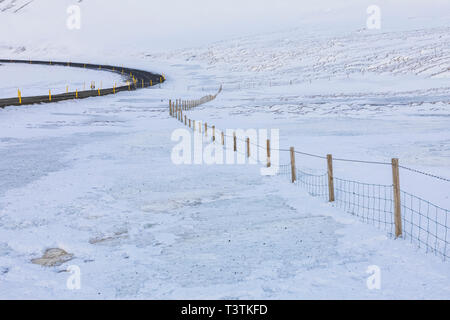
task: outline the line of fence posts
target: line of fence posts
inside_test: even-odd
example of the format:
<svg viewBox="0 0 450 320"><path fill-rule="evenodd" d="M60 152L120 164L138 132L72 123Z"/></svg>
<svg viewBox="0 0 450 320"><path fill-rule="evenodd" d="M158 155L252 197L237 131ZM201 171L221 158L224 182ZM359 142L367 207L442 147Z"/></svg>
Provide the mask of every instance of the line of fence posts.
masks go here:
<svg viewBox="0 0 450 320"><path fill-rule="evenodd" d="M395 237L397 238L402 236L401 204L400 194L399 163L399 159L393 157L392 162L393 189L394 207L394 215L395 233ZM335 201L334 174L333 176L333 158L331 154L328 154L326 158L327 162L328 191L328 199L330 203ZM296 172L295 155L295 151L293 146L290 150L291 182L295 183L297 179ZM270 157L270 153L269 140L267 141L268 159L268 167L269 165Z"/></svg>
<svg viewBox="0 0 450 320"><path fill-rule="evenodd" d="M394 211L395 236L399 238L402 234L401 207L400 192L399 165L399 160L396 158L392 158L392 164ZM169 112L172 117L177 117L179 121L183 123L183 110L188 110L205 102L213 100L216 96L208 96L198 100L188 101L177 99L174 105L170 99L169 101ZM333 158L331 154L327 154L326 158L327 162L328 198L329 202L335 202L334 174L333 171ZM295 151L294 147L290 147L291 182L294 183L297 181L297 175L295 157ZM266 141L267 168L271 166L271 156L270 141L268 138ZM247 156L249 159L251 155L250 148L250 138L246 137L246 144ZM235 130L233 133L233 151L237 153L237 138ZM186 115L184 115L184 123L187 127L188 122L191 129L191 119L188 119ZM215 130L215 126L212 126L212 140L214 143L216 139ZM207 131L208 127L206 121L204 124L204 133L206 137L208 135ZM222 130L221 135L221 144L225 145L224 133ZM192 120L192 127L195 132L195 120ZM202 128L201 123L199 121L199 131L201 134Z"/></svg>
<svg viewBox="0 0 450 320"><path fill-rule="evenodd" d="M396 238L402 236L401 206L400 191L399 166L399 160L393 157L392 162L393 190L394 208L394 214L395 234ZM171 116L176 116L183 123L182 110L187 110L214 99L216 95L213 96L207 96L197 100L191 100L193 101L177 99L175 106L170 99L169 102L169 111ZM333 171L333 158L331 154L327 154L326 158L327 162L328 198L329 202L335 202L334 174ZM295 159L295 151L294 147L290 147L291 182L294 183L297 181L297 175ZM270 139L266 140L267 167L271 167L271 158ZM237 153L237 141L236 132L233 132L233 151ZM246 143L247 157L250 158L250 138L246 137ZM215 126L212 126L212 140L214 143L216 139L215 130ZM221 131L221 144L225 145L224 131ZM189 126L191 129L191 119L187 119L185 114L184 119L185 126L189 121ZM204 124L204 133L206 137L208 126L206 122ZM192 127L195 132L195 120L192 120ZM199 121L199 132L203 131L201 124Z"/></svg>

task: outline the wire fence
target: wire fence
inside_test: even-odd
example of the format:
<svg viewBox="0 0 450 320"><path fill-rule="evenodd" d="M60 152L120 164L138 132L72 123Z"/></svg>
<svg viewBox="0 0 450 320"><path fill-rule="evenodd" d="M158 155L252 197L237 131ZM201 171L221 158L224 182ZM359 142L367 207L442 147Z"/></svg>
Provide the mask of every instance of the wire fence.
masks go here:
<svg viewBox="0 0 450 320"><path fill-rule="evenodd" d="M356 181L334 178L335 182L335 200L338 207L351 214L360 218L365 222L386 230L393 236L394 219L393 210L394 205L393 198L393 189L392 185L369 184Z"/></svg>
<svg viewBox="0 0 450 320"><path fill-rule="evenodd" d="M409 193L400 188L399 181L399 168L449 183L450 179L442 177L412 168L398 165L398 159L392 159L391 163L386 162L339 158L333 159L331 155L324 156L300 151L295 151L293 147L289 149L270 149L269 139L265 147L250 141L249 137L238 137L235 132L232 136L225 134L217 128L204 123L204 132L207 136L206 130L212 129L212 140L216 141L215 130L220 131L222 135L221 143L225 149L224 138L233 139L234 152L243 155L257 163L264 163L263 158L257 157L266 151L267 157L267 166L270 166L270 152L289 152L291 156L291 163L280 165L277 174L281 176L289 176L291 181L297 186L302 187L310 195L330 202L344 211L358 218L364 222L386 231L392 239L397 237L407 240L445 260L449 259L449 211L415 195ZM393 175L392 184L374 184L337 177L333 175L333 161L342 162L360 163L370 165L379 165L392 167ZM307 168L295 168L295 155L306 156L327 161L327 169L320 172ZM170 114L182 121L182 107L175 110L171 107ZM222 89L216 95L200 98L200 103L194 102L194 106L213 100ZM202 132L202 126L199 124L199 131ZM254 150L250 153L250 147ZM188 106L193 104L188 102Z"/></svg>
<svg viewBox="0 0 450 320"><path fill-rule="evenodd" d="M402 231L400 238L407 240L421 248L425 249L427 253L432 253L443 258L445 262L449 257L448 249L450 240L449 227L449 219L450 210L438 206L426 200L400 189L400 200ZM333 177L334 183L334 204L364 222L373 225L378 228L387 231L390 237L395 238L395 227L394 190L393 185L373 184ZM329 196L328 174L318 175L307 173L297 169L297 179L294 184L302 187L312 196L328 200ZM278 175L291 177L291 164L280 165Z"/></svg>
<svg viewBox="0 0 450 320"><path fill-rule="evenodd" d="M421 247L426 249L426 252L431 252L437 255L441 256L445 259L449 258L447 250L449 245L448 222L449 210L437 206L428 201L404 191L401 191L401 205L403 229L403 238Z"/></svg>
<svg viewBox="0 0 450 320"><path fill-rule="evenodd" d="M334 201L336 206L353 215L360 218L364 222L369 223L375 226L387 230L393 236L394 219L393 221L393 190L392 185L371 184L334 177L334 187L335 197ZM309 195L327 200L329 199L328 178L327 172L321 175L309 173L296 169L297 177L295 184L305 189ZM284 176L291 176L291 164L285 164L280 166L279 175Z"/></svg>

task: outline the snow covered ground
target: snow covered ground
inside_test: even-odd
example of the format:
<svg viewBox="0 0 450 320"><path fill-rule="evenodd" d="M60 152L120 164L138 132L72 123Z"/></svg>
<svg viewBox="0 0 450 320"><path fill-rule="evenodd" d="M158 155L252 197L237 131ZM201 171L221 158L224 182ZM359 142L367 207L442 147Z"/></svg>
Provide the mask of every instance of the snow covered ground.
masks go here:
<svg viewBox="0 0 450 320"><path fill-rule="evenodd" d="M66 59L69 51L72 60L124 65L165 73L168 81L161 86L112 96L44 105L13 107L0 110L0 298L147 298L174 298L355 299L450 298L450 264L404 240L394 240L385 232L363 223L347 213L307 194L281 177L260 176L258 165L175 165L171 162L172 132L183 125L168 116L168 99L193 99L214 92L222 82L225 90L215 100L189 112L189 118L205 121L221 129L280 128L280 147L324 155L330 153L337 157L389 162L392 157L399 157L401 164L446 177L450 177L450 73L449 23L413 27L379 31L357 30L328 32L303 28L236 38L190 49L160 51L147 49L146 44L109 51L108 55L62 41L59 45L7 40L0 42L0 56L10 58ZM448 183L401 171L401 188L445 208L450 208ZM335 175L370 183L391 184L390 167L335 163ZM30 263L48 248L60 248L74 255L72 260L55 267L43 267ZM66 285L69 265L77 265L81 271L81 290L69 290ZM306 170L324 172L326 163L310 157L298 157L297 166ZM381 290L369 290L366 284L369 266L377 265L381 272ZM55 79L44 78L29 82L29 87L47 87ZM0 73L1 90L10 87L7 77ZM81 73L73 74L75 83L86 77ZM283 164L288 161L287 154L281 154Z"/></svg>
<svg viewBox="0 0 450 320"><path fill-rule="evenodd" d="M427 255L403 241L394 241L381 232L307 195L301 190L276 177L261 177L258 166L178 166L171 164L171 131L181 125L167 116L167 106L159 99L170 97L174 92L165 88L146 90L98 99L38 106L4 109L2 115L3 132L1 166L4 170L1 181L1 277L0 296L4 298L318 298L444 298L450 296L448 284L448 264L431 255ZM46 268L29 263L50 247L59 247L74 255L74 259L58 267ZM380 266L382 273L382 289L370 291L366 288L367 268L371 265ZM67 265L78 265L81 270L81 290L67 290Z"/></svg>
<svg viewBox="0 0 450 320"><path fill-rule="evenodd" d="M7 64L0 64L0 68L1 78L4 83L0 89L0 98L9 98L17 96L17 90L20 89L23 97L28 96L46 95L50 89L53 94L65 93L67 88L71 92L84 90L89 90L92 80L98 88L109 88L115 85L119 86L127 81L118 74L107 72L102 72L94 70L88 70L58 66L53 66L51 69L46 66L22 64L15 65L6 63Z"/></svg>

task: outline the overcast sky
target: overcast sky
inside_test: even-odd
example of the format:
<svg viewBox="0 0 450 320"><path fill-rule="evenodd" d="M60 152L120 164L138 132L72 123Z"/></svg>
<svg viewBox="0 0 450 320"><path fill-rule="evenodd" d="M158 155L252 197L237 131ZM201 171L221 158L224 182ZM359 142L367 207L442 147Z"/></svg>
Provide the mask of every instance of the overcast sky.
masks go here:
<svg viewBox="0 0 450 320"><path fill-rule="evenodd" d="M233 37L297 27L336 28L344 26L349 30L364 28L367 17L366 8L372 4L377 4L381 7L383 27L388 28L396 25L409 24L426 24L420 19L425 17L432 21L444 20L445 16L449 17L450 7L450 0L382 0L378 1L352 0L217 0L84 0L80 3L76 0L36 0L31 4L15 14L0 13L0 42L4 40L17 41L42 39L58 43L59 41L117 43L132 45L138 43L148 48L171 48L195 46ZM81 9L82 27L80 31L68 31L66 27L67 14L65 9L72 4L79 4Z"/></svg>

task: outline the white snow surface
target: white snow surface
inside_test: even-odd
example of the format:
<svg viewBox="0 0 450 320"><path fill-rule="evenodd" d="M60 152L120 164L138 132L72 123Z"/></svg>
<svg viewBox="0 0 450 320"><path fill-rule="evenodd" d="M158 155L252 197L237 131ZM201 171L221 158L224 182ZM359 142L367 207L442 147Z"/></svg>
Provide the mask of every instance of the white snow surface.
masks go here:
<svg viewBox="0 0 450 320"><path fill-rule="evenodd" d="M89 299L194 299L450 299L450 264L404 240L398 240L290 184L282 177L261 177L258 165L176 165L171 162L172 131L185 126L168 116L168 99L194 99L216 91L221 83L225 89L216 99L188 113L189 118L204 121L221 129L279 128L281 147L344 158L389 162L392 157L399 157L401 164L446 177L450 177L450 70L450 27L447 23L380 31L359 30L320 32L304 28L242 37L184 50L150 50L143 44L110 51L107 56L65 40L50 44L26 39L26 45L15 39L0 40L0 56L7 58L64 59L122 65L164 73L168 79L162 86L104 97L49 104L5 108L0 111L0 298ZM403 189L445 208L450 208L448 183L402 171L401 184ZM335 176L371 183L391 184L390 167L335 163ZM47 248L61 248L74 255L74 259L59 266L47 268L32 264L30 260L41 256ZM66 285L68 265L78 265L81 271L81 290L69 290ZM366 284L368 266L379 265L381 272L381 290L369 290ZM325 171L325 163L309 157L298 157L297 166L313 171ZM49 82L61 80L47 76L29 82L29 87L47 87ZM12 86L0 74L0 92ZM26 72L36 66L7 66ZM76 83L85 78L81 71L73 76ZM287 154L282 154L282 164L288 161Z"/></svg>
<svg viewBox="0 0 450 320"><path fill-rule="evenodd" d="M60 66L54 66L50 68L44 65L14 64L5 63L0 65L0 80L3 84L0 90L0 98L6 98L17 97L19 88L23 97L45 95L51 90L52 94L66 93L66 90L72 92L90 89L91 82L94 82L96 88L109 88L126 84L126 79L119 74L111 72L101 72L101 71Z"/></svg>

